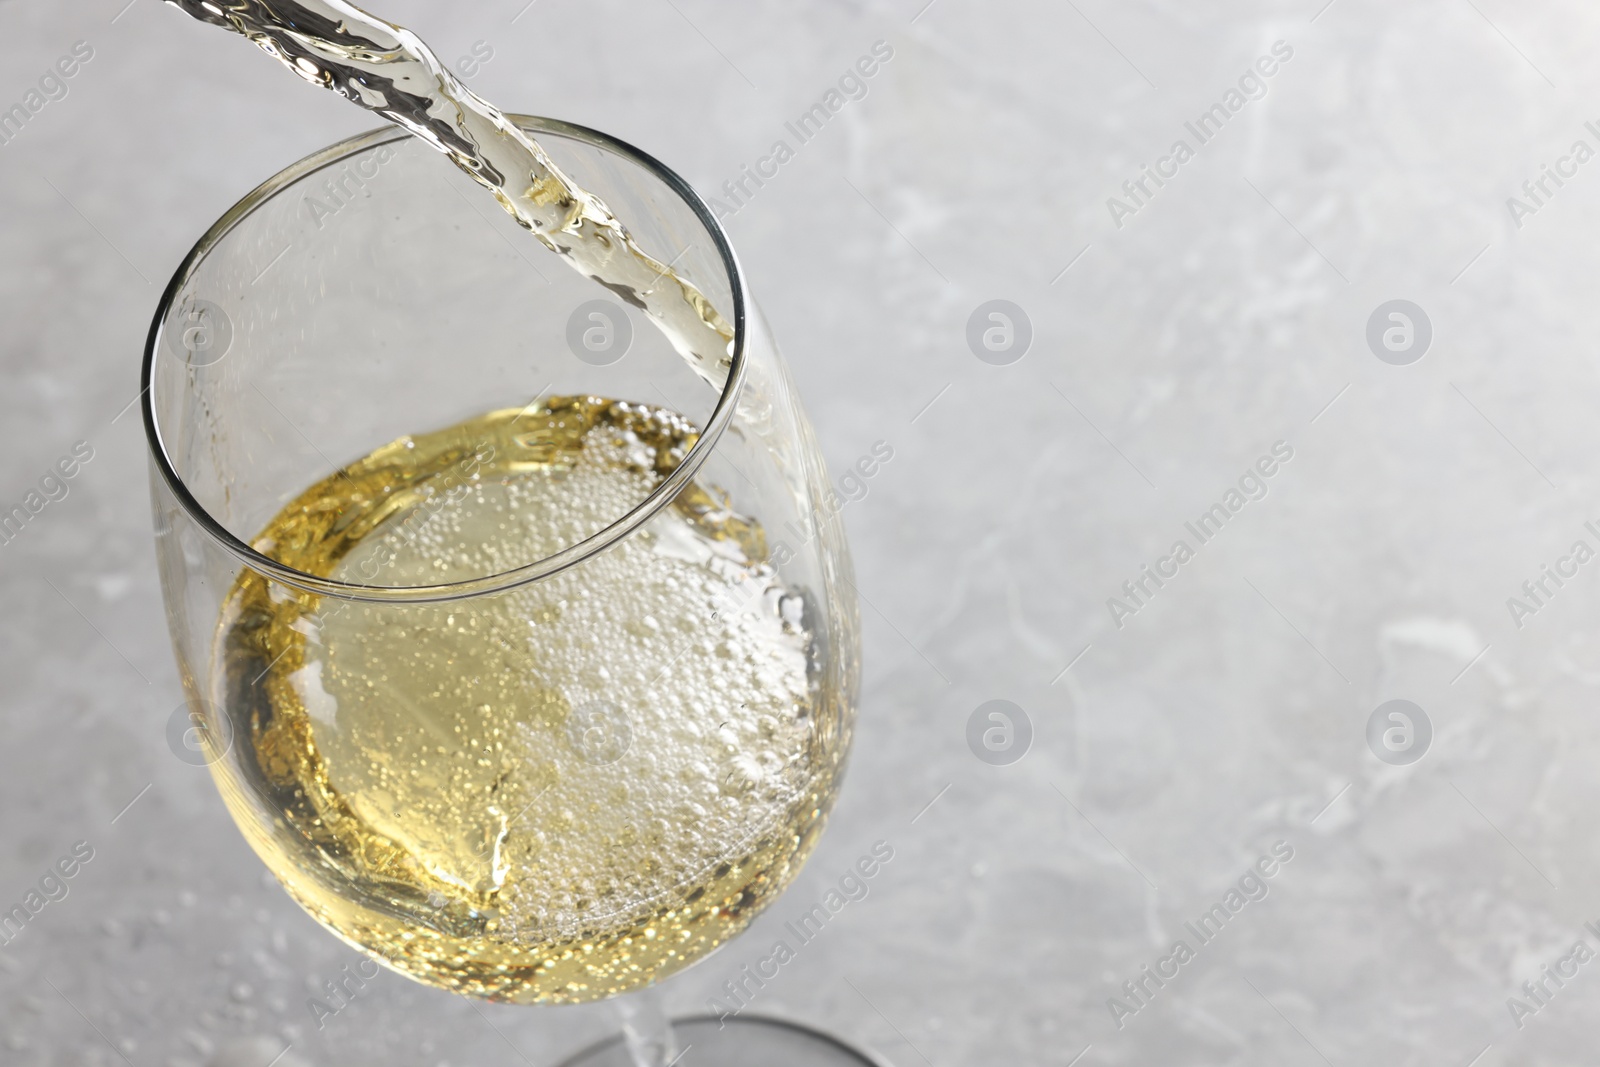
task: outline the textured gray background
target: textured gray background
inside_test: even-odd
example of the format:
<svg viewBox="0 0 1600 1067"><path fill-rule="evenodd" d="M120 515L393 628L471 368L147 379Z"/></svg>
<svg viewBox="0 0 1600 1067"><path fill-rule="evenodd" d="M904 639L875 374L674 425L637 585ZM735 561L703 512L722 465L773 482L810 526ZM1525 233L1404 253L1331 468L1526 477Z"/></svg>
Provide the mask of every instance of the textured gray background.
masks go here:
<svg viewBox="0 0 1600 1067"><path fill-rule="evenodd" d="M807 2L393 0L381 12L411 25L451 60L486 40L496 54L471 84L504 106L597 125L658 155L708 191L755 159L877 38L893 43L894 61L729 224L837 471L885 439L896 455L845 513L866 598L867 679L852 773L827 839L804 876L745 939L668 986L672 1005L691 1011L880 837L896 859L763 994L758 1007L824 1023L902 1064L1392 1064L1592 1064L1600 963L1589 963L1519 1030L1505 1002L1600 920L1597 806L1600 564L1590 563L1519 629L1505 601L1600 519L1594 280L1600 272L1600 161L1592 161L1518 228L1505 201L1600 119L1600 16L1583 3L1204 0ZM148 0L0 0L0 108L9 107L78 39L96 56L0 156L0 501L9 507L78 439L96 451L70 491L0 551L0 905L8 909L78 839L94 845L94 859L0 956L0 1062L265 1067L352 1064L543 1064L611 1027L607 1010L481 1007L385 974L318 1032L305 1001L358 957L314 925L269 880L230 823L205 772L172 758L163 729L179 697L154 573L142 435L132 401L140 347L161 284L207 224L264 176L371 121L332 96L297 84L246 45ZM1279 439L1295 459L1135 617L1116 629L1105 603ZM1118 230L1105 203L1280 38L1295 57L1147 206ZM1254 902L1120 1030L1106 1004L1278 840L1296 853ZM1367 751L1365 723L1378 703L1403 696L1426 708L1436 735L1420 763L1390 768ZM1394 297L1417 301L1433 321L1433 347L1411 367L1380 363L1363 339L1372 309ZM991 768L966 748L967 716L996 697L1025 707L1036 737L1021 763ZM968 315L994 297L1026 308L1036 336L1020 363L986 366L964 341Z"/></svg>

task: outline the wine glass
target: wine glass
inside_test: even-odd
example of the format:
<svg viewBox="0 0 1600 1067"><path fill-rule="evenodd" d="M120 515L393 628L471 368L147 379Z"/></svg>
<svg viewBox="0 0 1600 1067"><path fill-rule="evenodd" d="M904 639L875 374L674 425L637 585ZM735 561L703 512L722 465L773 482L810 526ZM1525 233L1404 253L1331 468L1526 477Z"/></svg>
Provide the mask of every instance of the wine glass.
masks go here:
<svg viewBox="0 0 1600 1067"><path fill-rule="evenodd" d="M433 152L390 126L330 146L273 177L234 206L202 237L165 290L147 341L142 384L160 572L172 638L198 742L226 804L248 841L299 904L342 939L406 976L467 995L521 1003L571 1003L621 995L627 1034L582 1053L572 1063L873 1063L818 1031L753 1015L687 1021L676 1039L649 995L657 983L733 938L793 879L820 836L849 751L859 674L858 614L841 522L808 422L721 226L684 181L642 152L598 132L551 120L515 116L579 184L600 195L659 259L699 287L736 327L726 385L708 385L634 309L556 262Z"/></svg>

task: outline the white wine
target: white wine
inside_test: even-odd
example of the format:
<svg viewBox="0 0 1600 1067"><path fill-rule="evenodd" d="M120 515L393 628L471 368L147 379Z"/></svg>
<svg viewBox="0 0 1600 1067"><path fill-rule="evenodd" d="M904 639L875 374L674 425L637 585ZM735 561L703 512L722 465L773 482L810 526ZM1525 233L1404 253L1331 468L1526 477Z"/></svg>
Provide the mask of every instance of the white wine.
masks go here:
<svg viewBox="0 0 1600 1067"><path fill-rule="evenodd" d="M414 977L470 995L521 1002L580 1002L636 988L688 964L738 932L797 872L821 830L847 743L847 694L829 691L814 637L815 607L777 578L760 524L738 513L724 494L692 482L641 531L574 568L495 596L430 604L351 601L315 596L244 571L228 598L216 641L218 701L242 750L218 779L241 827L296 900L336 933ZM490 413L445 430L397 440L307 489L264 528L254 547L304 572L372 585L416 586L509 569L580 541L625 513L669 473L698 438L695 427L672 411L586 396Z"/></svg>
<svg viewBox="0 0 1600 1067"><path fill-rule="evenodd" d="M328 600L245 571L228 596L216 642L216 700L242 750L217 777L237 822L296 899L340 936L419 979L472 995L523 1002L580 1002L636 988L686 965L737 933L796 873L820 833L849 741L845 673L824 669L814 604L777 578L760 524L736 512L725 494L691 483L642 531L574 568L499 595L433 604ZM583 541L625 514L679 464L699 436L687 419L661 408L571 396L532 410L509 409L389 444L304 491L261 531L255 548L302 572L359 584L416 587L502 573ZM168 0L197 18L241 33L299 75L391 120L447 155L543 244L647 316L702 378L721 391L732 368L733 327L693 284L641 249L603 202L568 179L541 147L459 82L417 36L340 0Z"/></svg>

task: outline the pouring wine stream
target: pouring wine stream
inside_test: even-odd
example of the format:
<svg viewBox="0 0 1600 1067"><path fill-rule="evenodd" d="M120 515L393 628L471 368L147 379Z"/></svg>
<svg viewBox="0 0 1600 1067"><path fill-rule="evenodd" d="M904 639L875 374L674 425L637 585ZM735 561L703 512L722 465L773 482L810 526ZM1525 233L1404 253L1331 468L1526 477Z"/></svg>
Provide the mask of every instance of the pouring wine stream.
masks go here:
<svg viewBox="0 0 1600 1067"><path fill-rule="evenodd" d="M487 190L516 221L570 265L645 313L703 379L720 392L730 372L734 329L700 291L666 264L645 253L602 200L573 183L544 151L492 105L464 86L417 35L337 0L165 0L199 20L240 33L305 80L330 90L402 127L441 152Z"/></svg>

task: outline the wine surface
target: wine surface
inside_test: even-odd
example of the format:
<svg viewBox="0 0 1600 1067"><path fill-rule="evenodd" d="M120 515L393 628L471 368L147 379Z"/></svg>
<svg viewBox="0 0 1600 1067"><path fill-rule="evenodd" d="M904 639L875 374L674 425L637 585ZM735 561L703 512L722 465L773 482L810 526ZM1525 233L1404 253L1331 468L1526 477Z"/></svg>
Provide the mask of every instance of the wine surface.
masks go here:
<svg viewBox="0 0 1600 1067"><path fill-rule="evenodd" d="M228 597L216 642L217 704L231 726L245 789L219 774L224 794L250 841L305 909L341 936L416 978L471 995L522 1002L578 1002L633 989L686 965L737 933L796 873L819 833L836 783L843 695L827 691L815 660L812 607L773 573L760 524L739 514L721 492L692 482L644 528L592 560L499 596L429 604L337 600L300 591L245 571ZM641 501L694 444L696 428L669 410L590 397L567 397L486 414L446 430L399 439L307 489L265 527L254 546L299 570L375 586L433 584L528 563L593 534Z"/></svg>

